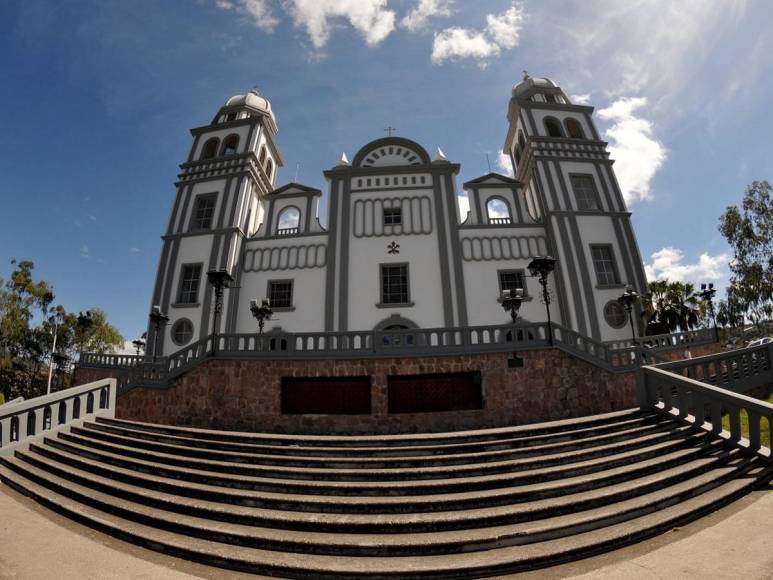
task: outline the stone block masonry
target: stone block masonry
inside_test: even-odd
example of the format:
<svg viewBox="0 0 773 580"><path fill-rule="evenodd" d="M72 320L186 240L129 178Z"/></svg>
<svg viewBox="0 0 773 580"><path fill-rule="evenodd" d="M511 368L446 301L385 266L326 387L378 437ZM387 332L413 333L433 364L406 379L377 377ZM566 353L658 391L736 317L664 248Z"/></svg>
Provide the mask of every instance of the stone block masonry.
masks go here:
<svg viewBox="0 0 773 580"><path fill-rule="evenodd" d="M211 359L179 378L167 389L135 388L118 399L116 417L129 420L213 429L309 434L332 434L403 433L505 426L579 417L638 406L635 373L613 373L556 349L521 351L524 367L508 369L509 352L468 355L344 360L275 360ZM482 410L405 414L389 414L387 407L387 376L465 372L481 371L484 406ZM280 396L281 377L320 377L371 376L372 413L368 415L282 415ZM112 375L109 369L80 369L77 382L86 382ZM716 344L691 348L693 357L716 351ZM683 351L671 351L669 358L683 358Z"/></svg>

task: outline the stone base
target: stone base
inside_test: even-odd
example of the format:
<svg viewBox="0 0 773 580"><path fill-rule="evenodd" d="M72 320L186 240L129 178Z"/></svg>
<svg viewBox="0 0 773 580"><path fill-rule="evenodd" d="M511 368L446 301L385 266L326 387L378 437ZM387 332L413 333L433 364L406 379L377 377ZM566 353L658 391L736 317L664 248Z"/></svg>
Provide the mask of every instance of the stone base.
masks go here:
<svg viewBox="0 0 773 580"><path fill-rule="evenodd" d="M117 417L128 420L213 429L264 432L323 434L409 433L517 425L598 414L637 406L636 372L612 373L556 349L518 352L524 363L522 368L509 368L510 352L454 356L318 361L211 359L178 379L167 389L136 388L118 399ZM458 372L481 371L484 406L482 410L408 414L389 414L387 410L387 376ZM282 415L280 409L280 381L283 376L307 377L338 376L371 376L372 411L370 415ZM111 376L110 369L79 369L79 384ZM717 344L691 348L693 357L717 351ZM665 354L674 360L684 357L684 351L676 350Z"/></svg>

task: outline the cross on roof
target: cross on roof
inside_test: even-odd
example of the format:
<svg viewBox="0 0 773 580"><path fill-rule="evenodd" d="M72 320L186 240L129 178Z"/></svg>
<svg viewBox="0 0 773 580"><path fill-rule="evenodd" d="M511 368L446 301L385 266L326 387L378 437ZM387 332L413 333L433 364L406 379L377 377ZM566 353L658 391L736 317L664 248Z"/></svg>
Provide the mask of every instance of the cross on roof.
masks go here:
<svg viewBox="0 0 773 580"><path fill-rule="evenodd" d="M385 132L388 132L388 136L392 137L392 132L393 132L397 131L395 130L397 129L391 126L391 125L384 129Z"/></svg>

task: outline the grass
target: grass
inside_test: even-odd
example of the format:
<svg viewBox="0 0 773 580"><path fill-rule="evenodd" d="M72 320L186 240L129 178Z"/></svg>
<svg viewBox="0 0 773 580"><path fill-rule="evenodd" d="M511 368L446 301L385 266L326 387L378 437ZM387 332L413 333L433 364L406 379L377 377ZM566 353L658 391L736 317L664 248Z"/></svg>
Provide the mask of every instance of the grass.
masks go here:
<svg viewBox="0 0 773 580"><path fill-rule="evenodd" d="M771 449L771 440L770 429L767 419L763 417L760 422L761 434L760 432L761 444L762 445ZM742 409L740 416L741 430L742 436L748 438L749 434L749 420L747 412ZM730 429L730 420L729 415L725 414L722 419L723 428L729 431ZM766 401L773 404L773 394Z"/></svg>

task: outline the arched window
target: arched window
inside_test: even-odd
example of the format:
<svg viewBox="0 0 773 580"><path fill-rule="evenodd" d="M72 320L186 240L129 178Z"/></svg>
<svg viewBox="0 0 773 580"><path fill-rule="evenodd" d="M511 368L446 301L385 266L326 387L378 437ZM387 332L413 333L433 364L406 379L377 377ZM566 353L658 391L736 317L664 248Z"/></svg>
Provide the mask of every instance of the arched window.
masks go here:
<svg viewBox="0 0 773 580"><path fill-rule="evenodd" d="M295 206L291 206L283 209L279 214L277 222L277 235L291 235L299 233L300 215L300 211Z"/></svg>
<svg viewBox="0 0 773 580"><path fill-rule="evenodd" d="M525 148L526 144L525 138L524 137L523 132L519 132L518 139L518 143L521 148Z"/></svg>
<svg viewBox="0 0 773 580"><path fill-rule="evenodd" d="M548 136L553 137L563 137L564 135L560 124L557 119L553 118L546 118L544 121L545 128Z"/></svg>
<svg viewBox="0 0 773 580"><path fill-rule="evenodd" d="M580 123L575 119L570 118L565 120L566 131L569 137L573 139L584 139L584 135Z"/></svg>
<svg viewBox="0 0 773 580"><path fill-rule="evenodd" d="M226 156L235 155L237 152L237 150L239 139L238 135L229 135L223 142L222 150L221 155Z"/></svg>
<svg viewBox="0 0 773 580"><path fill-rule="evenodd" d="M492 197L487 201L486 206L488 223L494 225L510 224L512 221L509 204L503 198L497 197Z"/></svg>
<svg viewBox="0 0 773 580"><path fill-rule="evenodd" d="M211 159L216 157L219 143L219 139L216 138L212 138L205 143L202 149L202 153L199 159Z"/></svg>
<svg viewBox="0 0 773 580"><path fill-rule="evenodd" d="M268 159L266 164L265 171L267 176L269 180L272 178L273 168L273 163L271 159Z"/></svg>
<svg viewBox="0 0 773 580"><path fill-rule="evenodd" d="M515 157L516 165L519 166L520 164L522 153L522 149L520 145L516 147L515 153Z"/></svg>
<svg viewBox="0 0 773 580"><path fill-rule="evenodd" d="M263 146L260 151L259 157L258 160L260 165L263 166L265 161L266 155L266 148L267 147Z"/></svg>

